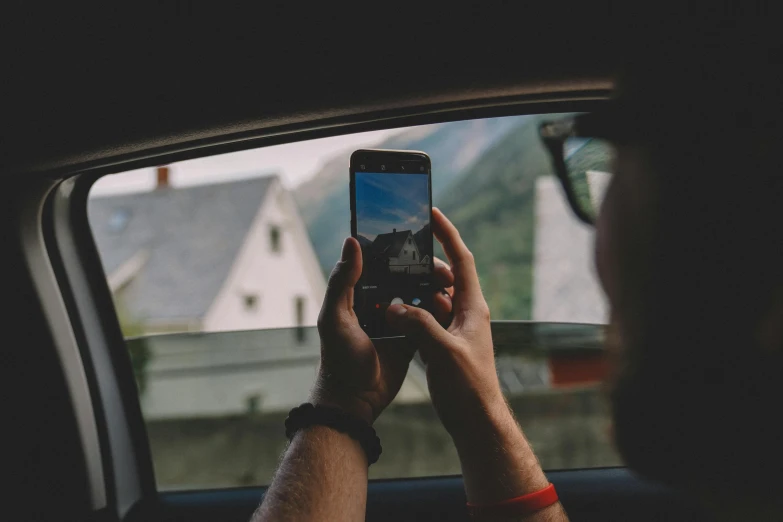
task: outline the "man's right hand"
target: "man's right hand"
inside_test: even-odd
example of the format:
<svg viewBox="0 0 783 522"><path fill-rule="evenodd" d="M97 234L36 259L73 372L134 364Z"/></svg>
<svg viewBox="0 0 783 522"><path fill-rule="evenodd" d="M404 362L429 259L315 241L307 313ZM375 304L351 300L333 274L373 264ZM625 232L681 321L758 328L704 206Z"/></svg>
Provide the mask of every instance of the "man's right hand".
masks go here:
<svg viewBox="0 0 783 522"><path fill-rule="evenodd" d="M489 310L481 290L473 256L464 243L454 225L437 209L433 209L433 231L451 262L454 282L450 302L447 295L437 295L434 311L439 318L448 317L445 313L452 305L452 319L445 329L428 311L404 305L390 306L387 312L387 320L398 327L417 347L427 367L428 384L435 409L455 443L460 458L468 501L478 505L495 504L501 501L541 490L548 485L548 481L506 402L501 390L495 367ZM567 517L560 504L556 503L525 518L530 521L565 521Z"/></svg>
<svg viewBox="0 0 783 522"><path fill-rule="evenodd" d="M433 209L433 232L442 245L451 265L454 281L451 299L452 319L445 329L428 311L407 305L392 305L387 312L387 320L398 328L416 345L427 367L427 378L433 403L443 424L455 440L469 438L477 420L483 417L508 415L507 407L500 387L495 368L489 309L481 291L473 256L464 243L454 225L437 209ZM435 311L448 308L447 295L436 295Z"/></svg>

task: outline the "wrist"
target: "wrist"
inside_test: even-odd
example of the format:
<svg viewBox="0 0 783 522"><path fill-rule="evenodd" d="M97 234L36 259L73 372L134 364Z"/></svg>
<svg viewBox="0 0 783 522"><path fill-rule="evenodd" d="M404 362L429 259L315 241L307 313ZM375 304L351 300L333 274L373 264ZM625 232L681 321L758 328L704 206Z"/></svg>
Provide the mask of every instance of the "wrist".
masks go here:
<svg viewBox="0 0 783 522"><path fill-rule="evenodd" d="M337 408L358 418L372 426L375 419L376 415L372 406L369 402L355 394L353 394L343 388L332 383L327 383L325 379L319 377L311 393L308 401L315 405L319 405Z"/></svg>
<svg viewBox="0 0 783 522"><path fill-rule="evenodd" d="M297 433L315 426L324 426L344 434L353 439L361 446L367 458L368 465L375 463L378 459L382 451L380 441L374 429L362 420L340 408L319 404L305 403L292 409L285 421L286 436L289 440L293 440Z"/></svg>
<svg viewBox="0 0 783 522"><path fill-rule="evenodd" d="M461 446L469 447L479 440L485 440L487 436L507 429L511 426L516 426L516 422L499 387L496 391L477 396L475 401L469 401L460 408L461 417L447 428L458 450Z"/></svg>
<svg viewBox="0 0 783 522"><path fill-rule="evenodd" d="M452 435L461 463L469 501L475 503L490 503L531 493L545 488L549 483L533 451L506 402L502 399L492 404L465 429Z"/></svg>
<svg viewBox="0 0 783 522"><path fill-rule="evenodd" d="M451 435L457 449L461 451L482 450L488 440L500 442L510 437L514 438L513 434L521 430L505 401L501 399L489 406L480 410L467 422L462 423L459 429L452 430Z"/></svg>

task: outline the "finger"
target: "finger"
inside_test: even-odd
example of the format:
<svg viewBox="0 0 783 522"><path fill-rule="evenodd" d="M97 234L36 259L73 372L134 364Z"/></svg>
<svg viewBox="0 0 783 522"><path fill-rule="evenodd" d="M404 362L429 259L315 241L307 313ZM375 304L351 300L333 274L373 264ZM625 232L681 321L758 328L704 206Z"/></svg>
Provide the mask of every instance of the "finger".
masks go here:
<svg viewBox="0 0 783 522"><path fill-rule="evenodd" d="M353 290L361 275L362 265L362 254L358 241L353 238L347 238L343 245L340 259L330 275L319 319L319 327L325 318L332 318L336 313L353 310Z"/></svg>
<svg viewBox="0 0 783 522"><path fill-rule="evenodd" d="M433 259L436 265L444 266L450 270L451 270L451 266L445 261L441 259L438 257L434 257Z"/></svg>
<svg viewBox="0 0 783 522"><path fill-rule="evenodd" d="M421 349L434 344L443 344L449 342L451 336L438 322L432 314L422 309L406 305L392 305L387 309L386 316L390 325L402 333Z"/></svg>
<svg viewBox="0 0 783 522"><path fill-rule="evenodd" d="M433 232L443 248L451 264L451 270L454 276L454 286L456 294L454 305L456 311L484 301L480 286L473 256L461 238L456 228L439 209L433 208L432 214L433 220Z"/></svg>
<svg viewBox="0 0 783 522"><path fill-rule="evenodd" d="M434 273L434 281L436 288L448 288L453 287L454 281L454 276L452 272L448 266L444 264L437 264L436 262Z"/></svg>
<svg viewBox="0 0 783 522"><path fill-rule="evenodd" d="M434 295L433 302L433 314L438 322L440 324L446 328L450 325L452 317L452 299L448 293L438 293Z"/></svg>
<svg viewBox="0 0 783 522"><path fill-rule="evenodd" d="M408 340L404 338L395 337L393 338L384 338L372 340L379 357L383 363L388 364L390 369L407 369L407 366L417 350L416 346Z"/></svg>

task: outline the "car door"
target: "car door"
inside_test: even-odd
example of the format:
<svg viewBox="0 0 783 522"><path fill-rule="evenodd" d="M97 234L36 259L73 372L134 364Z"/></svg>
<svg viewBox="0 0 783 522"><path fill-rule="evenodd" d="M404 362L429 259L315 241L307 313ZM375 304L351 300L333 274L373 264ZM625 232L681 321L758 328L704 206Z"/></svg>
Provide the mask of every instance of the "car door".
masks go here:
<svg viewBox="0 0 783 522"><path fill-rule="evenodd" d="M91 430L81 430L82 445L94 461L87 479L96 483L90 505L109 520L248 520L260 502L285 444L282 425L287 410L305 399L318 363L318 336L313 326L328 267L347 225L347 164L340 155L324 154L325 164L295 189L276 176L214 176L211 183L175 185L170 174L188 166L149 167L145 174L153 185L135 193L112 168L35 187L29 199L30 208L43 208L42 213L27 212L43 232L37 255L46 254L46 267L54 276L48 283L57 290L59 321L67 321L70 348L80 356L73 374L90 408L79 413ZM433 199L457 223L477 257L487 299L493 312L498 373L510 404L573 520L696 520L700 515L688 501L664 487L649 483L627 471L610 443L608 410L599 387L606 369L602 345L604 317L596 287L588 284L591 233L574 222L553 179L535 131L544 108L530 104L521 115L500 119L496 107L485 117L459 121L460 112L430 120L428 128L406 127L356 139L425 150L433 157ZM416 358L398 399L379 420L377 428L385 448L381 461L371 469L366 520L468 520L457 456L429 403L423 362ZM589 109L601 100L586 103L546 104L547 113ZM582 303L576 310L559 310L558 299ZM566 270L552 271L554 256L570 261ZM421 121L400 119L397 126ZM163 156L147 164L167 163Z"/></svg>

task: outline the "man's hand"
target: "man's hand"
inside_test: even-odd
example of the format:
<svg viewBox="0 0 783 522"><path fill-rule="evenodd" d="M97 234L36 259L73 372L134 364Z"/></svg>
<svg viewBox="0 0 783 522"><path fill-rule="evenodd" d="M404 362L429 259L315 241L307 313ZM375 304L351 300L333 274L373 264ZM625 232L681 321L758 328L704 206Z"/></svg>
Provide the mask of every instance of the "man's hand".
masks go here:
<svg viewBox="0 0 783 522"><path fill-rule="evenodd" d="M454 226L438 209L433 209L433 232L442 245L451 265L453 285L452 295L438 294L435 298L436 315L441 315L443 309L452 308L453 319L442 328L442 316L437 319L425 310L407 305L393 305L387 310L387 320L399 328L420 352L423 360L427 365L427 377L433 403L444 425L455 440L471 436L470 427L477 427L476 421L489 415L508 417L508 411L495 370L494 351L491 335L489 310L481 290L473 257Z"/></svg>
<svg viewBox="0 0 783 522"><path fill-rule="evenodd" d="M344 242L341 258L331 275L318 323L321 340L321 364L316 384L310 399L313 403L338 407L363 419L371 424L399 391L415 348L401 338L372 342L361 328L353 310L353 292L362 270L361 250L357 240L350 238ZM368 469L364 451L358 442L347 435L323 426L313 426L298 432L292 439L262 504L254 515L254 521L306 521L323 520L357 521L365 519ZM441 263L435 269L435 283L442 288L452 287L453 277L449 268ZM445 322L450 319L451 300L443 294L436 309L437 316Z"/></svg>
<svg viewBox="0 0 783 522"><path fill-rule="evenodd" d="M330 277L323 305L318 320L318 328L321 339L321 365L315 387L310 402L339 407L361 418L371 424L396 395L404 380L408 367L416 348L402 339L387 339L372 341L362 329L354 312L354 288L362 273L362 253L358 241L352 237L344 241L341 257ZM443 288L451 287L454 282L452 272L444 264L437 264L434 276L436 286ZM446 294L439 294L435 312L442 321L448 321L451 311L451 301Z"/></svg>
<svg viewBox="0 0 783 522"><path fill-rule="evenodd" d="M547 487L548 481L522 432L504 399L495 368L489 310L481 290L473 256L460 237L457 230L439 210L433 209L433 232L441 243L451 263L454 284L450 296L436 295L435 311L437 315L451 303L453 318L445 329L428 311L404 305L391 306L387 311L387 321L397 326L420 352L427 367L428 384L433 403L444 425L453 438L460 458L468 501L474 504L492 504ZM556 503L525 518L530 521L565 521L567 517L560 504Z"/></svg>

